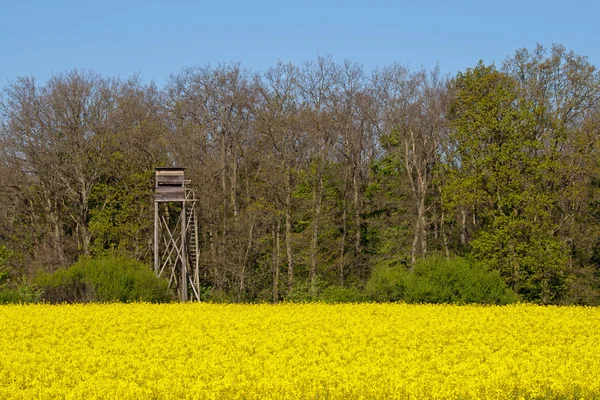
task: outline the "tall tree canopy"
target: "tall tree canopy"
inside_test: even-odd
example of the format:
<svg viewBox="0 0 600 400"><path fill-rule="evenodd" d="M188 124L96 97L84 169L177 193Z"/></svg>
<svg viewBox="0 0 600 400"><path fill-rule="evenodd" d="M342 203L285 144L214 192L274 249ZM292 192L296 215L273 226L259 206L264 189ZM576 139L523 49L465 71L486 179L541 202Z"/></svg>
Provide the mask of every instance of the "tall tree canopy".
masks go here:
<svg viewBox="0 0 600 400"><path fill-rule="evenodd" d="M4 89L0 104L0 245L8 255L3 262L14 276L34 274L39 269L52 270L71 264L81 255L97 256L118 249L146 262L152 257L152 171L155 166L182 165L198 192L201 283L207 291L231 300L279 300L296 296L317 296L330 286L362 288L374 269L393 265L410 270L419 259L434 253L472 257L497 272L525 301L600 304L600 175L598 130L600 125L600 73L586 58L556 45L549 49L518 50L499 68L481 63L453 77L443 77L437 69L412 71L398 63L369 72L354 62L337 63L330 57L320 57L299 65L279 63L260 75L235 64L189 67L173 75L164 88L143 84L136 76L125 80L107 78L91 71L74 71L57 74L41 85L31 78L18 78Z"/></svg>
<svg viewBox="0 0 600 400"><path fill-rule="evenodd" d="M474 256L493 269L500 271L510 285L527 299L549 302L561 294L566 262L566 248L557 235L557 227L551 217L557 205L556 194L546 190L555 183L557 166L552 151L547 151L537 129L538 120L543 114L543 108L519 96L516 80L490 67L481 64L458 75L453 83L455 96L451 106L449 118L453 131L450 138L453 146L453 168L448 169L447 183L442 189L447 199L447 204L470 214L477 230L470 244Z"/></svg>

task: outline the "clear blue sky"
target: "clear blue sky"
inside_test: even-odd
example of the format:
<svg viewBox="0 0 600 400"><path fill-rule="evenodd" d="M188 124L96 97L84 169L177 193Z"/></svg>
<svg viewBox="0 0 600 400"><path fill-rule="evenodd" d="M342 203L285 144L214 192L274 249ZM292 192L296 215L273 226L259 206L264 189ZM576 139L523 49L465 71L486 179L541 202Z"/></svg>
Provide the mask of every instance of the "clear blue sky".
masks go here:
<svg viewBox="0 0 600 400"><path fill-rule="evenodd" d="M252 71L263 71L280 60L298 64L321 55L332 55L337 62L347 59L363 64L367 71L398 61L414 70L422 66L430 70L438 62L443 73L452 73L473 66L481 59L499 64L519 47L533 49L537 42L547 47L557 42L578 54L588 56L591 63L600 67L600 2L591 0L549 1L508 0L500 1L391 1L363 0L329 1L325 0L267 1L253 0L241 1L69 0L0 0L0 89L19 76L33 76L43 83L52 73L73 69L93 69L106 76L125 77L138 72L145 82L154 81L162 88L171 75L178 73L185 67L208 63L239 62Z"/></svg>

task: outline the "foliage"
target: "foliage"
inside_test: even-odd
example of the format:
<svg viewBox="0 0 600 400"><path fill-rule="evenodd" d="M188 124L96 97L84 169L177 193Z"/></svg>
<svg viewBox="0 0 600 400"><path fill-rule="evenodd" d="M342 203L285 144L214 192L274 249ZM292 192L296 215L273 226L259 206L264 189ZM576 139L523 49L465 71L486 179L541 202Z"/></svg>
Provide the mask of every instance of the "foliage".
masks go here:
<svg viewBox="0 0 600 400"><path fill-rule="evenodd" d="M550 215L556 206L556 193L548 192L547 188L553 186L557 166L551 151L543 148L544 143L537 135L536 124L544 109L520 97L514 80L491 67L481 64L458 75L453 84L457 93L451 108L450 122L454 129L452 137L456 146L454 157L459 168L449 168L447 181L443 189L447 206L452 210L468 208L474 210L481 226L471 243L473 255L490 269L497 269L515 291L529 301L555 302L565 290L563 276L566 263L566 247L555 234L557 227Z"/></svg>
<svg viewBox="0 0 600 400"><path fill-rule="evenodd" d="M359 288L352 286L326 285L323 281L317 279L313 286L309 281L297 281L291 292L284 296L284 302L301 303L321 302L334 304L337 303L353 303L365 301L367 300L366 296Z"/></svg>
<svg viewBox="0 0 600 400"><path fill-rule="evenodd" d="M472 243L474 253L478 260L489 269L499 271L505 278L507 283L526 300L546 303L555 303L559 301L567 289L566 270L565 272L567 250L565 245L559 240L548 232L548 223L538 222L534 219L528 220L510 215L496 218L490 226L480 232Z"/></svg>
<svg viewBox="0 0 600 400"><path fill-rule="evenodd" d="M326 303L355 303L362 302L366 300L366 296L358 289L354 287L330 286L325 288L320 296L320 300Z"/></svg>
<svg viewBox="0 0 600 400"><path fill-rule="evenodd" d="M399 266L377 265L367 283L365 291L368 298L375 301L403 301L409 303L451 303L466 304L470 303L487 304L507 304L516 302L519 298L513 291L507 288L497 271L488 271L479 263L470 262L463 258L457 257L449 259L434 255L418 261L413 270L409 272L406 268Z"/></svg>
<svg viewBox="0 0 600 400"><path fill-rule="evenodd" d="M512 290L508 288L496 270L488 271L482 264L471 262L459 257L449 259L439 256L430 256L419 261L406 281L406 287L404 293L404 300L409 303L449 303L466 304L470 303L485 304L509 304L517 301L518 297Z"/></svg>
<svg viewBox="0 0 600 400"><path fill-rule="evenodd" d="M9 281L11 275L11 271L9 266L9 262L13 256L12 252L4 245L0 245L0 289Z"/></svg>
<svg viewBox="0 0 600 400"><path fill-rule="evenodd" d="M570 304L592 306L600 306L600 274L597 269L592 266L587 266L580 268L571 276L567 279L568 289L566 295L561 301L561 304L565 305Z"/></svg>
<svg viewBox="0 0 600 400"><path fill-rule="evenodd" d="M40 274L35 281L44 292L44 299L52 303L61 302L109 302L113 301L126 302L144 301L151 302L167 302L172 299L172 295L169 291L168 282L161 278L156 277L153 271L146 265L123 255L114 254L98 258L82 258L73 265L50 274Z"/></svg>
<svg viewBox="0 0 600 400"><path fill-rule="evenodd" d="M403 166L397 155L391 154L373 163L371 170L372 183L365 190L365 198L368 211L365 216L367 223L367 228L365 244L366 251L372 254L375 265L380 261L389 261L390 257L396 257L401 254L408 254L410 230L409 222L405 217L407 210L405 204L406 186L402 180Z"/></svg>
<svg viewBox="0 0 600 400"><path fill-rule="evenodd" d="M200 296L202 301L213 303L231 303L235 302L234 296L230 293L226 291L213 288L201 288Z"/></svg>
<svg viewBox="0 0 600 400"><path fill-rule="evenodd" d="M0 244L0 304L21 303L19 304L35 303L40 302L42 292L33 285L29 284L24 277L16 283L11 283L10 276L10 271L7 265L6 265L11 256L11 252L4 246Z"/></svg>
<svg viewBox="0 0 600 400"><path fill-rule="evenodd" d="M236 63L191 67L174 74L163 88L143 83L138 75L127 79L104 77L92 71L59 71L41 83L30 77L15 78L0 94L0 186L6 191L0 204L0 242L19 256L4 262L12 279L71 265L82 256L104 257L118 250L146 263L152 258L153 167L181 165L197 196L201 298L213 301L308 301L355 296L336 292L335 286L363 288L371 289L373 298L388 302L402 298L406 288L396 286L403 268L414 267L418 259L434 253L470 257L495 272L526 301L544 303L598 304L600 297L598 243L600 232L600 71L585 58L554 44L551 49L517 50L500 69L481 63L452 77L443 77L438 70L411 70L397 63L369 72L354 62L335 63L331 57L323 57L298 65L280 63L261 74L252 73ZM167 221L176 220L177 206L163 210ZM87 285L77 297L93 298L97 295Z"/></svg>
<svg viewBox="0 0 600 400"><path fill-rule="evenodd" d="M0 265L0 289L5 286L8 280L9 276L9 272L8 268L4 267L5 266Z"/></svg>
<svg viewBox="0 0 600 400"><path fill-rule="evenodd" d="M393 302L403 300L406 287L406 283L408 276L408 272L404 266L400 265L390 265L390 263L382 262L375 266L365 287L365 293L368 299L380 302Z"/></svg>
<svg viewBox="0 0 600 400"><path fill-rule="evenodd" d="M284 296L284 300L287 302L302 303L314 302L318 301L320 295L323 289L321 281L317 279L312 285L308 280L297 280L294 285L291 291Z"/></svg>
<svg viewBox="0 0 600 400"><path fill-rule="evenodd" d="M148 247L145 238L152 229L152 215L148 210L152 203L152 177L153 171L148 170L141 172L123 171L125 176L119 179L109 179L95 185L90 197L90 201L94 206L90 213L89 227L92 238L91 251L94 256L103 255L115 250L128 252L141 256Z"/></svg>
<svg viewBox="0 0 600 400"><path fill-rule="evenodd" d="M24 279L16 285L2 285L0 282L0 304L22 304L37 303L41 301L42 297L42 291L35 286L28 283Z"/></svg>

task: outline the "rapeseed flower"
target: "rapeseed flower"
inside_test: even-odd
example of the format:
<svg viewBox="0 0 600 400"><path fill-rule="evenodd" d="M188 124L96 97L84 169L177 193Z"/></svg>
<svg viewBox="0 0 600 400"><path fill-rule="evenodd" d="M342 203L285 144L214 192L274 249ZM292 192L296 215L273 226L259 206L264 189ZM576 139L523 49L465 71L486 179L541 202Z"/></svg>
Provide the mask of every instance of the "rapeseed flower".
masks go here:
<svg viewBox="0 0 600 400"><path fill-rule="evenodd" d="M600 398L600 309L581 307L543 307L530 305L496 306L411 305L401 304L283 304L279 305L143 304L26 305L0 306L0 399L105 399L109 398L140 399L413 399Z"/></svg>

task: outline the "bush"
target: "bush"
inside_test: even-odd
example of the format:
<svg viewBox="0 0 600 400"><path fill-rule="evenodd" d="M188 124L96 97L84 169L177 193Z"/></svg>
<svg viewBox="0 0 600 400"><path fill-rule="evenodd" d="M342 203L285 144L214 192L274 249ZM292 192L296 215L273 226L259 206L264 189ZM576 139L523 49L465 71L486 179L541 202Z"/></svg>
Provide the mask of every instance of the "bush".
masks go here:
<svg viewBox="0 0 600 400"><path fill-rule="evenodd" d="M108 302L112 301L127 302L137 301L156 302L168 302L172 300L172 295L165 279L157 277L148 266L134 259L121 255L111 255L95 259L83 258L73 265L67 268L58 270L51 274L42 274L36 278L37 285L43 289L43 299L49 302Z"/></svg>
<svg viewBox="0 0 600 400"><path fill-rule="evenodd" d="M391 266L386 263L380 263L375 266L372 272L371 276L365 287L365 294L368 299L379 302L393 302L402 300L404 296L404 292L406 288L406 281L408 276L408 272L404 267L399 265Z"/></svg>
<svg viewBox="0 0 600 400"><path fill-rule="evenodd" d="M22 284L14 288L4 288L0 289L0 304L20 304L37 303L41 301L42 291L35 288L34 286L26 284Z"/></svg>
<svg viewBox="0 0 600 400"><path fill-rule="evenodd" d="M7 267L3 266L1 260L2 247L0 247L0 304L17 304L36 303L41 300L41 291L34 286L27 283L24 277L19 284L11 284L10 279L10 275Z"/></svg>
<svg viewBox="0 0 600 400"><path fill-rule="evenodd" d="M360 291L354 287L329 286L323 290L321 296L321 300L326 303L353 303L362 302L366 300L366 296Z"/></svg>
<svg viewBox="0 0 600 400"><path fill-rule="evenodd" d="M358 289L352 286L348 287L343 287L335 285L327 286L321 279L316 279L313 287L309 281L297 280L295 283L291 293L285 294L283 299L285 302L304 303L319 302L332 303L350 303L366 301L366 296Z"/></svg>
<svg viewBox="0 0 600 400"><path fill-rule="evenodd" d="M518 296L510 289L505 284L497 271L488 271L480 264L470 262L460 257L448 259L440 256L430 256L419 261L410 273L401 267L388 267L384 265L377 266L367 284L366 293L369 298L376 301L395 301L402 300L408 303L451 303L508 304L518 301Z"/></svg>
<svg viewBox="0 0 600 400"><path fill-rule="evenodd" d="M226 304L235 302L235 298L234 294L223 290L212 288L202 287L200 293L200 299L203 301L213 303Z"/></svg>
<svg viewBox="0 0 600 400"><path fill-rule="evenodd" d="M318 301L321 290L321 282L317 279L315 286L311 289L311 285L309 281L298 280L295 282L291 292L284 295L284 301L289 302L300 303L304 303Z"/></svg>

